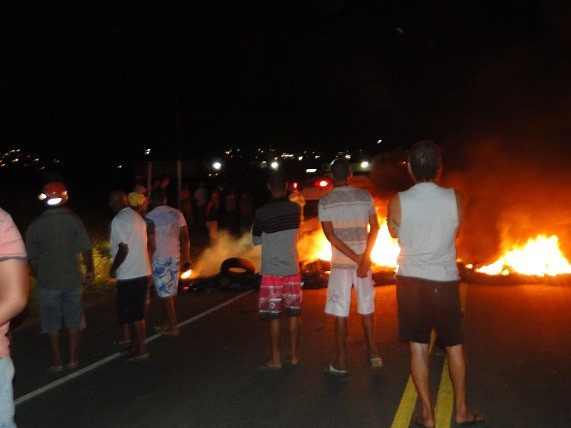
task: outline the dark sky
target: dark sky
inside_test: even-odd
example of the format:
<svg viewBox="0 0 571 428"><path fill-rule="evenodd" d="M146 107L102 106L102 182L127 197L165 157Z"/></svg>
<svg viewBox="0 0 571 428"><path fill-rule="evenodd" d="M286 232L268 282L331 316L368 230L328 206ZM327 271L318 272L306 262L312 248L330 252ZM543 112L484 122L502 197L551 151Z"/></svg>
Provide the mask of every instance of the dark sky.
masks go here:
<svg viewBox="0 0 571 428"><path fill-rule="evenodd" d="M2 2L3 64L0 85L0 148L17 147L84 158L139 157L147 147L160 157L173 157L180 146L183 158L230 147L273 147L285 150L357 149L378 150L374 142L383 138L383 148L406 146L420 138L432 138L442 141L460 133L491 132L494 128L516 126L523 109L568 108L569 53L569 6L559 1L452 1L269 0L231 1L212 0L175 2L137 1L72 2L64 9L43 1Z"/></svg>

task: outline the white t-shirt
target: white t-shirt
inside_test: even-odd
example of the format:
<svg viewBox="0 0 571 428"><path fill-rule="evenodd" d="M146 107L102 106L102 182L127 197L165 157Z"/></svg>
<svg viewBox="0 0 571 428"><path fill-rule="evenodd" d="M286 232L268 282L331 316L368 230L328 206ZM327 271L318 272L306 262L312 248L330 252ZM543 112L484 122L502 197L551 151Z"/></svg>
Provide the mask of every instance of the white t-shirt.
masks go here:
<svg viewBox="0 0 571 428"><path fill-rule="evenodd" d="M161 260L169 257L180 258L180 228L187 225L184 216L181 211L169 206L163 205L155 208L147 214L147 218L153 220L155 226L156 250L153 256L153 260Z"/></svg>
<svg viewBox="0 0 571 428"><path fill-rule="evenodd" d="M117 269L117 280L125 280L151 275L151 269L149 261L147 246L147 228L145 220L136 212L127 206L119 212L113 219L111 225L111 235L110 239L111 247L111 254L114 261L118 252L120 243L127 244L128 252L126 259Z"/></svg>

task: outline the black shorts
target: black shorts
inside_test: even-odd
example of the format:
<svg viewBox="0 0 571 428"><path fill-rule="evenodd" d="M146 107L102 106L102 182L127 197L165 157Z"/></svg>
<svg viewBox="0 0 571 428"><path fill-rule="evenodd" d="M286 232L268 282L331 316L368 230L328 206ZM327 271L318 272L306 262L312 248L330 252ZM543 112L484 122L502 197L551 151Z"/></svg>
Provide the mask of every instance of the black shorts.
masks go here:
<svg viewBox="0 0 571 428"><path fill-rule="evenodd" d="M399 324L399 337L403 340L420 343L429 343L432 328L436 329L436 344L441 347L448 347L464 343L464 335L462 326L463 314L461 308L459 288L459 281L443 282L410 277L397 276L397 297Z"/></svg>
<svg viewBox="0 0 571 428"><path fill-rule="evenodd" d="M117 281L117 311L119 324L129 323L145 319L146 314L147 302L149 294L149 276L125 280L121 280Z"/></svg>

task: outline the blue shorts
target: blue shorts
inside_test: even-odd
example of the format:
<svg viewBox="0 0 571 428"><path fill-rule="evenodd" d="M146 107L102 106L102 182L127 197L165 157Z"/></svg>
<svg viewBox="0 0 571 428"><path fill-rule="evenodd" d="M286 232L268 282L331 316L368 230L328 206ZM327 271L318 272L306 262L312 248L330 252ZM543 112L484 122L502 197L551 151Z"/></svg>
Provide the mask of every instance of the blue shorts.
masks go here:
<svg viewBox="0 0 571 428"><path fill-rule="evenodd" d="M117 281L117 298L118 320L119 324L131 323L145 319L146 315L147 303L149 292L149 277L145 276L137 278Z"/></svg>
<svg viewBox="0 0 571 428"><path fill-rule="evenodd" d="M80 286L70 290L53 289L42 287L38 287L37 289L41 321L41 333L54 333L59 331L63 325L68 329L81 329L86 327L83 304L83 288Z"/></svg>
<svg viewBox="0 0 571 428"><path fill-rule="evenodd" d="M152 264L153 278L156 294L161 298L176 296L178 292L179 274L179 258L169 257L168 258L157 260L153 260Z"/></svg>
<svg viewBox="0 0 571 428"><path fill-rule="evenodd" d="M14 366L10 357L0 357L0 427L16 427L14 420L15 406L13 396L13 385L12 385L14 374Z"/></svg>

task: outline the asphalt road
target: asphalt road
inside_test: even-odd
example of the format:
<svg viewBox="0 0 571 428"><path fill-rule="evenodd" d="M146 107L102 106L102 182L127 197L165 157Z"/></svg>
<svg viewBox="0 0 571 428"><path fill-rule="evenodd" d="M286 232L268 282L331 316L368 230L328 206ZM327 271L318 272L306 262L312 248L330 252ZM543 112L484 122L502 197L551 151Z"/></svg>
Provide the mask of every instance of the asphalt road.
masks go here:
<svg viewBox="0 0 571 428"><path fill-rule="evenodd" d="M115 324L113 296L103 300L87 309L88 324L82 349L80 369L59 374L46 373L49 357L47 344L35 325L14 332L12 349L15 366L16 421L19 427L328 427L407 427L412 414L420 409L409 379L409 354L407 345L398 341L395 286L377 286L376 338L385 363L382 369L372 370L367 364L365 343L358 315L352 311L349 323L349 376L337 377L324 372L333 355L333 320L323 314L325 290L305 290L300 364L294 367L285 364L281 370L261 370L258 365L268 356L268 325L256 317L257 295L256 291L242 292L186 293L177 296L177 309L182 332L181 337L149 336L150 360L131 363L112 345L119 329ZM481 285L463 283L469 373L468 398L472 406L486 413L488 427L569 427L571 394L571 284L547 285ZM431 364L434 401L438 395L438 427L453 426L452 397L445 369L445 356L439 348L432 349ZM149 327L158 319L157 302L153 298L149 318Z"/></svg>

